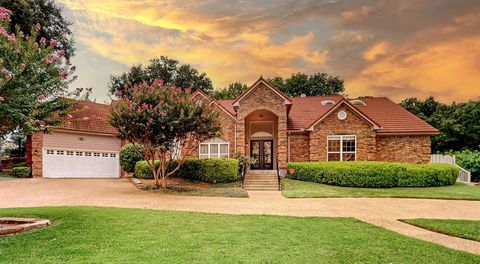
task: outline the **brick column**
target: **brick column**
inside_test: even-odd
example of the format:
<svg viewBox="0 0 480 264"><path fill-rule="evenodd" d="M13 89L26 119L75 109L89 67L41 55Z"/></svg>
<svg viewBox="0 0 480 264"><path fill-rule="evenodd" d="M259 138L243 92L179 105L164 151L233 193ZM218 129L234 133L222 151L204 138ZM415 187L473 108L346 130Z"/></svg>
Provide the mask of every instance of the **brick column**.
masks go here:
<svg viewBox="0 0 480 264"><path fill-rule="evenodd" d="M38 132L31 135L31 152L32 172L32 176L35 177L41 177L43 176L42 165L42 159L43 137L43 133L39 132Z"/></svg>
<svg viewBox="0 0 480 264"><path fill-rule="evenodd" d="M287 138L287 119L285 115L278 117L278 163L279 169L285 169L287 164L288 147Z"/></svg>
<svg viewBox="0 0 480 264"><path fill-rule="evenodd" d="M236 134L237 140L237 145L236 147L237 151L237 155L242 156L246 155L245 154L245 118L243 117L239 117L239 119L237 123L236 122L237 136Z"/></svg>

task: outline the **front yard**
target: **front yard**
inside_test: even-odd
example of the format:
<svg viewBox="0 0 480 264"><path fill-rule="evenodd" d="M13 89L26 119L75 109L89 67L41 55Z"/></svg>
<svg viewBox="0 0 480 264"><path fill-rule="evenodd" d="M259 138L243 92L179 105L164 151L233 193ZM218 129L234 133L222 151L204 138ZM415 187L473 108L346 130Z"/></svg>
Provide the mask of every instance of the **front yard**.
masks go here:
<svg viewBox="0 0 480 264"><path fill-rule="evenodd" d="M302 181L287 179L282 179L282 194L288 198L315 198L338 197L381 197L386 198L390 197L395 198L414 198L437 199L479 200L480 200L480 187L459 183L458 182L451 186L433 187L406 187L384 188L368 188L346 187L342 187Z"/></svg>
<svg viewBox="0 0 480 264"><path fill-rule="evenodd" d="M334 218L266 216L252 215L228 215L132 209L89 207L43 207L45 208L1 209L0 216L31 216L51 219L53 225L44 229L8 237L0 238L0 263L353 263L436 263L440 260L445 263L480 263L480 256L450 249L434 244L407 237L351 218Z"/></svg>
<svg viewBox="0 0 480 264"><path fill-rule="evenodd" d="M436 232L467 239L478 241L480 242L480 221L476 220L463 220L441 219L402 219L401 221L426 229Z"/></svg>

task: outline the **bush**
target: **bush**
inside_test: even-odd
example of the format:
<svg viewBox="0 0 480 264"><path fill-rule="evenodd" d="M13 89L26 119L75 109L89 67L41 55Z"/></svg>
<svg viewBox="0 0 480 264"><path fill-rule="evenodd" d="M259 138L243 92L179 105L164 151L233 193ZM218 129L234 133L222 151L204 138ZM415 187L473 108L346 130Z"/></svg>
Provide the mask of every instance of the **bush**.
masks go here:
<svg viewBox="0 0 480 264"><path fill-rule="evenodd" d="M141 145L137 144L127 144L122 147L120 152L119 157L120 164L123 170L127 172L132 173L135 171L135 164L139 161L140 161L144 159L143 147Z"/></svg>
<svg viewBox="0 0 480 264"><path fill-rule="evenodd" d="M190 159L186 159L182 167L174 175L174 177L186 179L197 180L210 183L223 183L234 182L240 180L238 173L238 161L235 159L224 159L218 158L204 159L192 158ZM135 177L145 179L152 179L153 175L146 161L139 161L135 166ZM176 166L176 162L172 162L168 169L170 171ZM158 166L158 161L156 161L156 165Z"/></svg>
<svg viewBox="0 0 480 264"><path fill-rule="evenodd" d="M381 162L292 162L287 165L287 177L298 180L321 183L330 185L354 187L377 188L387 188L401 186L420 187L449 185L454 184L458 175L458 168L447 164L425 164L421 165Z"/></svg>
<svg viewBox="0 0 480 264"><path fill-rule="evenodd" d="M472 181L476 181L479 182L480 180L480 151L475 151L465 150L463 151L454 153L456 157L456 163L461 167L471 172L472 177Z"/></svg>
<svg viewBox="0 0 480 264"><path fill-rule="evenodd" d="M19 167L27 167L27 163L25 162L22 162L18 163L12 166L12 168Z"/></svg>
<svg viewBox="0 0 480 264"><path fill-rule="evenodd" d="M12 169L12 176L14 177L21 178L25 178L30 176L31 169L27 167L15 167L13 168Z"/></svg>

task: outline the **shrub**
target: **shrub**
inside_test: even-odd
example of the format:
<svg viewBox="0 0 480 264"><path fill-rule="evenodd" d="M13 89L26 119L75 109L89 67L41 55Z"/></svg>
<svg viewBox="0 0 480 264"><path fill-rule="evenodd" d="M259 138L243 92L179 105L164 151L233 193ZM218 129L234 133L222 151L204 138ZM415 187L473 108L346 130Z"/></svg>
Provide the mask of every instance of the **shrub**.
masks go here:
<svg viewBox="0 0 480 264"><path fill-rule="evenodd" d="M224 159L218 158L204 159L193 158L189 159L186 159L182 167L174 175L174 177L188 179L197 180L210 183L226 183L240 180L238 173L238 161L234 159ZM153 175L146 161L139 161L135 166L135 177L146 179L153 179ZM173 162L170 165L168 169L169 171L175 167L177 163ZM158 166L158 161L156 161L156 165Z"/></svg>
<svg viewBox="0 0 480 264"><path fill-rule="evenodd" d="M19 167L27 167L27 163L25 162L22 162L18 163L12 166L12 168Z"/></svg>
<svg viewBox="0 0 480 264"><path fill-rule="evenodd" d="M27 167L15 167L13 168L12 169L12 176L14 177L21 178L25 178L30 176L31 169Z"/></svg>
<svg viewBox="0 0 480 264"><path fill-rule="evenodd" d="M356 187L377 188L387 188L401 186L414 186L418 187L450 185L455 183L459 171L453 166L446 164L427 164L421 165L381 162L292 162L287 165L287 176L292 179L326 184L340 186Z"/></svg>
<svg viewBox="0 0 480 264"><path fill-rule="evenodd" d="M465 150L463 151L454 153L456 157L456 163L461 167L471 172L472 177L472 181L480 181L480 151L475 151Z"/></svg>
<svg viewBox="0 0 480 264"><path fill-rule="evenodd" d="M122 147L120 152L119 157L120 164L123 170L127 172L132 173L135 171L135 164L139 161L140 161L144 159L143 147L141 145L137 144L127 144Z"/></svg>

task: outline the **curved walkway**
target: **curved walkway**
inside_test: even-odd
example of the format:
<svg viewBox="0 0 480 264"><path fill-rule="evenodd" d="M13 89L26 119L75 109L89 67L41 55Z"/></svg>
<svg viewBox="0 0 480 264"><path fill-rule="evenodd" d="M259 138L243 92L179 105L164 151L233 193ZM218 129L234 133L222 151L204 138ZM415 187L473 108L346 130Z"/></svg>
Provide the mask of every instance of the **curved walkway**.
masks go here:
<svg viewBox="0 0 480 264"><path fill-rule="evenodd" d="M416 199L380 198L324 198L290 199L285 198L278 192L250 192L250 198L199 197L189 196L177 196L146 192L138 190L127 179L21 179L0 181L0 208L17 207L76 205L122 207L189 211L232 214L259 214L303 216L352 217L409 236L480 255L480 242L453 237L433 232L397 221L397 219L422 218L461 219L480 220L480 201L436 200Z"/></svg>

